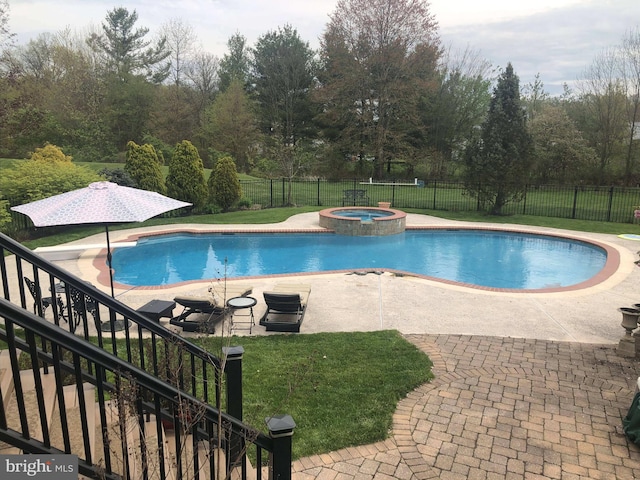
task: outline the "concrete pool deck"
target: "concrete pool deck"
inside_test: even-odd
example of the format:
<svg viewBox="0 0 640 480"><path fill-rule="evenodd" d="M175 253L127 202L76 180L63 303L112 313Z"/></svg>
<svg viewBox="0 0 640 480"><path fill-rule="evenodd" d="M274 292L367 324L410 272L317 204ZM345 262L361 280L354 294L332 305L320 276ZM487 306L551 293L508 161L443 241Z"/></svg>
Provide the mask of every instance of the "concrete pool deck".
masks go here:
<svg viewBox="0 0 640 480"><path fill-rule="evenodd" d="M495 336L588 343L616 344L624 331L620 326L621 315L616 309L639 302L640 269L633 263L637 258L635 251L640 248L640 242L622 239L614 235L585 233L547 228L497 224L476 224L448 220L417 214L408 214L406 227L465 227L474 226L559 235L599 242L615 249L620 254L620 265L616 272L603 282L581 290L537 293L523 293L471 288L412 276L402 276L392 273L349 272L251 278L228 281L252 284L254 288L252 296L259 300L254 313L260 317L266 308L261 294L276 283L294 280L311 286L311 294L301 333L336 331L369 331L394 328L405 334L454 334ZM129 241L141 235L170 231L297 231L320 230L317 211L293 216L283 223L258 225L200 225L192 224L111 231L111 241ZM130 287L116 285L116 298L135 308L154 298L170 300L177 295L204 295L211 281L201 281L166 288ZM77 260L61 261L57 264L108 292L108 280L105 269L99 270L94 263L96 251L90 251ZM73 243L96 243L104 239L102 233ZM266 334L263 327L258 326L252 334ZM99 257L97 263L105 263Z"/></svg>
<svg viewBox="0 0 640 480"><path fill-rule="evenodd" d="M520 293L480 290L407 276L338 273L244 280L254 285L253 296L259 300L255 312L258 318L265 308L261 293L278 282L293 280L311 285L311 296L301 333L397 329L433 360L435 380L416 389L398 403L388 440L370 445L358 446L294 461L294 479L359 480L416 479L475 480L506 479L635 479L640 471L640 448L630 442L620 431L620 420L629 407L639 373L639 361L617 357L615 346L623 333L618 307L639 303L640 269L634 265L640 244L611 235L591 234L533 227L481 224L485 227L557 234L601 242L613 247L620 253L620 268L604 282L582 290L552 293ZM135 308L154 298L171 299L177 294L204 294L208 281L164 289L116 289L117 298ZM287 230L294 231L318 228L318 213L299 214L278 225L241 226L243 231ZM77 260L56 263L82 278L97 284L100 274L90 253ZM407 215L407 226L467 226L471 224L411 214ZM170 227L155 227L112 232L112 240L123 240L142 233L165 231ZM222 226L183 225L188 230L240 230L238 225ZM97 235L76 243L101 242L103 235ZM262 326L255 326L253 335L267 334ZM108 282L99 285L107 293Z"/></svg>

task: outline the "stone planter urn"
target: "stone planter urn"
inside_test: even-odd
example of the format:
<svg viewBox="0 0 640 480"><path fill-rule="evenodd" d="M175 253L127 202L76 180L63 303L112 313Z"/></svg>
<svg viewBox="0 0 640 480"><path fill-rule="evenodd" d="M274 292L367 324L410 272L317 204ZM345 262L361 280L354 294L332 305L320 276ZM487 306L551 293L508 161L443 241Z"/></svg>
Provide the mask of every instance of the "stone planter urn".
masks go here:
<svg viewBox="0 0 640 480"><path fill-rule="evenodd" d="M636 357L636 352L635 339L632 334L633 330L637 328L640 317L640 309L636 308L622 307L618 309L622 314L622 321L621 325L625 330L625 336L620 339L617 351L618 354L623 357Z"/></svg>
<svg viewBox="0 0 640 480"><path fill-rule="evenodd" d="M391 204L390 202L378 202L378 207L381 208L390 208Z"/></svg>
<svg viewBox="0 0 640 480"><path fill-rule="evenodd" d="M640 308L633 308L623 307L618 309L622 314L623 319L621 325L626 331L626 336L631 336L633 330L638 327L638 323L640 316Z"/></svg>

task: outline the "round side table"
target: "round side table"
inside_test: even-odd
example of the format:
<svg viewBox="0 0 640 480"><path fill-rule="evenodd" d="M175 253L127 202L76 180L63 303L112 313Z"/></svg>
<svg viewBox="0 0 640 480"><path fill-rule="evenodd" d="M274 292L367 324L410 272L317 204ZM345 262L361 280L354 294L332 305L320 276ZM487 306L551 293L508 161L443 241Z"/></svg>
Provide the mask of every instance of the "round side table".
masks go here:
<svg viewBox="0 0 640 480"><path fill-rule="evenodd" d="M230 334L234 329L243 328L248 329L250 334L252 333L252 329L255 323L253 308L258 303L255 298L247 296L242 296L238 297L233 297L227 301L227 305L231 310L229 330ZM249 309L249 313L242 313L239 311ZM238 320L237 317L245 317L247 320ZM248 325L245 327L238 327L237 324L241 324Z"/></svg>

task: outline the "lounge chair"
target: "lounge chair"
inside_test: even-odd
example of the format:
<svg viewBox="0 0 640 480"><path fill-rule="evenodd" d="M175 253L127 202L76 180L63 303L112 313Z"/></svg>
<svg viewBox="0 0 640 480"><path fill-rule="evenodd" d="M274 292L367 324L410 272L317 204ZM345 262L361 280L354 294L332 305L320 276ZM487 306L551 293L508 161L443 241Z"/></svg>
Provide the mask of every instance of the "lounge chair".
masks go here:
<svg viewBox="0 0 640 480"><path fill-rule="evenodd" d="M299 332L306 312L307 304L311 286L302 284L277 284L273 290L263 292L263 295L268 308L258 323L266 327L266 331L289 332Z"/></svg>
<svg viewBox="0 0 640 480"><path fill-rule="evenodd" d="M215 333L215 326L223 317L226 311L226 301L230 298L249 295L253 291L253 286L232 284L222 285L217 284L209 288L210 295L204 296L177 296L173 298L175 302L183 307L183 311L178 315L170 319L170 324L181 327L186 332L203 331L209 333ZM207 315L203 318L188 319L192 314L201 315Z"/></svg>

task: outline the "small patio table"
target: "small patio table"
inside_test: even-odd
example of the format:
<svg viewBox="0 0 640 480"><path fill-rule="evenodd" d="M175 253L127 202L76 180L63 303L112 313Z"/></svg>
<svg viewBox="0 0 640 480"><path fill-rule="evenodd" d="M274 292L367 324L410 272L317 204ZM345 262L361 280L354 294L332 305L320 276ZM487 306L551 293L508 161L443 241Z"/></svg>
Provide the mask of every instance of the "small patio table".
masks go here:
<svg viewBox="0 0 640 480"><path fill-rule="evenodd" d="M172 318L173 316L173 310L177 304L173 301L154 299L137 309L136 311L159 323L161 317Z"/></svg>

